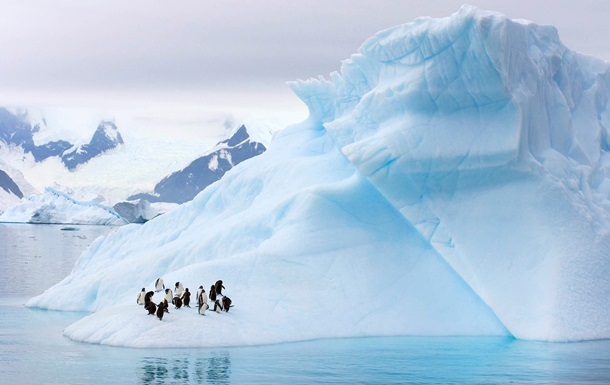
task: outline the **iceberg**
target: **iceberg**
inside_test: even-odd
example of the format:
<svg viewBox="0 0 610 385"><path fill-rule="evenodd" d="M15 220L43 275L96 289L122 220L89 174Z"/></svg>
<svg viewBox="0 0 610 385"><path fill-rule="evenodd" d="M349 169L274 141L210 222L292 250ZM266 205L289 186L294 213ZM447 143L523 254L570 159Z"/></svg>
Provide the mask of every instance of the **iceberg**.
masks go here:
<svg viewBox="0 0 610 385"><path fill-rule="evenodd" d="M308 104L311 114L320 121L351 164L384 195L492 309L505 326L518 338L552 340L608 338L610 334L608 303L610 271L608 225L608 67L604 62L572 52L561 43L555 28L511 20L497 13L480 11L468 5L447 19L420 18L415 22L383 31L367 41L330 81L320 80L292 83L293 90Z"/></svg>
<svg viewBox="0 0 610 385"><path fill-rule="evenodd" d="M66 336L84 342L136 347L221 346L250 345L322 338L391 335L508 335L523 339L563 341L610 338L610 277L608 121L608 64L572 51L562 45L555 28L507 18L500 14L465 6L446 19L423 18L380 32L369 40L328 79L321 78L289 83L310 110L309 118L278 133L268 151L237 166L189 202L141 226L129 225L95 241L82 255L69 276L26 304L37 308L94 312L66 328ZM171 283L179 281L194 291L222 279L235 307L228 313L200 317L195 309L174 309L160 322L134 303L142 286L151 291L158 276Z"/></svg>
<svg viewBox="0 0 610 385"><path fill-rule="evenodd" d="M7 208L0 216L0 222L19 223L50 224L100 225L120 226L129 223L113 209L102 204L104 198L100 196L93 197L89 196L90 199L83 199L73 191L66 189L62 190L59 186L55 188L47 187L44 193L39 195L34 194L23 198L16 204Z"/></svg>
<svg viewBox="0 0 610 385"><path fill-rule="evenodd" d="M154 218L159 215L162 215L166 210L177 206L176 204L166 203L156 203L152 205L146 200L140 199L133 201L124 201L114 204L112 208L117 214L130 223L144 223Z"/></svg>

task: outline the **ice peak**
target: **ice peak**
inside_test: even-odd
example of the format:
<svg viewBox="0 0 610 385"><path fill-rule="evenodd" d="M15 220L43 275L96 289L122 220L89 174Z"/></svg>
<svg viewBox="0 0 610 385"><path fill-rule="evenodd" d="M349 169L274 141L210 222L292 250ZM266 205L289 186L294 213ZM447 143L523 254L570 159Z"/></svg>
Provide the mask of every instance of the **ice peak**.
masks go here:
<svg viewBox="0 0 610 385"><path fill-rule="evenodd" d="M114 121L101 121L96 131L96 134L99 133L105 137L111 142L116 144L120 144L124 143L122 138Z"/></svg>

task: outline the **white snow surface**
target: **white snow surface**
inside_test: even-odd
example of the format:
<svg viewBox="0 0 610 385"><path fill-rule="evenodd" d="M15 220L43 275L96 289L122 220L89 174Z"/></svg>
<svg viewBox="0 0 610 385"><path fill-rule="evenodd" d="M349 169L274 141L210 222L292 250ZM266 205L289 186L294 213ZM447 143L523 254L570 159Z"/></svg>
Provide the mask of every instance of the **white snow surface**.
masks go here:
<svg viewBox="0 0 610 385"><path fill-rule="evenodd" d="M65 330L67 336L78 341L136 347L221 346L264 344L320 338L383 335L512 335L518 338L557 341L610 338L610 247L609 230L610 164L608 158L608 66L602 61L570 51L559 40L555 29L464 6L454 15L441 19L424 18L381 32L366 42L331 78L295 82L290 85L308 106L311 118L276 135L269 151L237 166L190 202L141 226L129 225L97 241L81 256L70 276L26 304L50 309L94 311ZM193 292L222 278L235 307L228 313L199 316L194 308L173 310L160 321L134 303L142 286L150 290L158 276L170 285L179 280Z"/></svg>
<svg viewBox="0 0 610 385"><path fill-rule="evenodd" d="M56 186L46 188L44 193L38 195L34 194L23 198L16 204L7 208L0 216L0 222L21 223L56 224L101 225L123 225L129 223L119 215L110 207L104 205L105 199L98 195L85 192L76 193L69 189L64 189Z"/></svg>

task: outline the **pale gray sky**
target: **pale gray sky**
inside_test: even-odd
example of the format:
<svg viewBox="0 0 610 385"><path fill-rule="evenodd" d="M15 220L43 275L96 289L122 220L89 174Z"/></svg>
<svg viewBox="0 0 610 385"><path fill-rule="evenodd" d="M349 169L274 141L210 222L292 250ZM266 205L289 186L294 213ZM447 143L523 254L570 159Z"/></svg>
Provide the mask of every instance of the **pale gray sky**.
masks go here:
<svg viewBox="0 0 610 385"><path fill-rule="evenodd" d="M158 102L205 104L213 103L285 108L291 108L299 102L284 85L286 81L326 75L339 68L341 60L348 58L368 38L380 30L410 21L419 16L447 16L458 10L464 1L332 0L223 0L219 1L193 0L172 1L142 0L117 1L113 0L0 0L0 104L56 104L85 103L90 97L91 103L119 103L123 100L154 99ZM521 18L556 26L563 41L571 49L610 60L610 1L594 0L568 1L513 0L509 1L473 0L468 4L501 12L512 18Z"/></svg>

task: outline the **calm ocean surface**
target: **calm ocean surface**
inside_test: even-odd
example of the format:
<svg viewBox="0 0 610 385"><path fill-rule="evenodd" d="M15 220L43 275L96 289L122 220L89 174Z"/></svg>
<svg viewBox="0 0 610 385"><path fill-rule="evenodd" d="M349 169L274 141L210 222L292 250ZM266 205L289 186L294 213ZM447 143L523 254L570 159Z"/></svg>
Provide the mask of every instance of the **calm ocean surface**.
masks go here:
<svg viewBox="0 0 610 385"><path fill-rule="evenodd" d="M114 230L103 226L76 226L77 231L61 231L62 226L0 224L0 384L312 384L610 384L610 341L557 344L520 341L508 338L470 338L464 337L442 338L414 337L338 339L256 347L221 349L131 349L100 346L74 342L62 336L62 329L85 314L79 313L46 311L25 308L22 303L67 276L79 254L97 237Z"/></svg>

